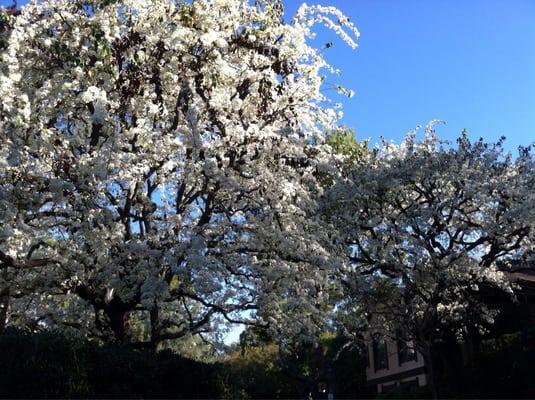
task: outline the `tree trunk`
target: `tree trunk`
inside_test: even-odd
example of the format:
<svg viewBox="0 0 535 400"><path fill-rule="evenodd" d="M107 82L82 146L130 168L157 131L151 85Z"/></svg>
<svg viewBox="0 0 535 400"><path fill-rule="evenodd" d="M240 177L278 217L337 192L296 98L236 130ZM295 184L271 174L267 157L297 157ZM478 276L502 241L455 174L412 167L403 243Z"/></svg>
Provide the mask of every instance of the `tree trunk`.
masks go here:
<svg viewBox="0 0 535 400"><path fill-rule="evenodd" d="M160 339L159 318L159 307L155 304L150 311L150 324L151 328L150 339L150 345L153 350L156 351Z"/></svg>
<svg viewBox="0 0 535 400"><path fill-rule="evenodd" d="M7 323L10 299L9 295L9 291L10 290L6 289L0 294L0 333L1 335L4 331L6 327Z"/></svg>
<svg viewBox="0 0 535 400"><path fill-rule="evenodd" d="M114 335L115 340L118 342L125 342L125 335L126 331L125 327L126 319L126 312L123 308L117 307L111 304L105 310L107 317L108 315L110 327Z"/></svg>
<svg viewBox="0 0 535 400"><path fill-rule="evenodd" d="M432 354L431 347L431 343L428 341L424 341L421 345L421 349L422 355L424 359L427 371L427 383L430 390L432 399L438 399L438 393L436 385L436 379L435 374Z"/></svg>
<svg viewBox="0 0 535 400"><path fill-rule="evenodd" d="M334 399L335 391L335 376L333 362L332 363L329 359L329 364L327 372L327 383L328 381L327 390L327 399L330 400Z"/></svg>
<svg viewBox="0 0 535 400"><path fill-rule="evenodd" d="M10 289L9 285L7 281L7 268L3 268L2 275L0 278L0 334L2 334L6 328L8 317L10 302Z"/></svg>

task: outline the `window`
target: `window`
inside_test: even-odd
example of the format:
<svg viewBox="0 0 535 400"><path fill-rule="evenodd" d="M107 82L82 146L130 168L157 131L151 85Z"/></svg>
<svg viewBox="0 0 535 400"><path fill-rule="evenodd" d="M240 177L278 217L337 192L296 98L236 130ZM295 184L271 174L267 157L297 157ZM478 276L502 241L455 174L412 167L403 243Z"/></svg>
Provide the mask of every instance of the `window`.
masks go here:
<svg viewBox="0 0 535 400"><path fill-rule="evenodd" d="M373 340L373 349L374 367L375 371L382 369L388 369L388 360L387 345L385 341L381 341Z"/></svg>
<svg viewBox="0 0 535 400"><path fill-rule="evenodd" d="M398 361L400 366L404 363L412 361L417 361L417 354L415 349L411 342L409 343L399 340L397 342Z"/></svg>
<svg viewBox="0 0 535 400"><path fill-rule="evenodd" d="M381 385L382 391L382 393L389 393L395 390L396 386L397 386L395 381L394 383L388 384L383 384Z"/></svg>
<svg viewBox="0 0 535 400"><path fill-rule="evenodd" d="M401 388L408 391L412 388L416 388L419 387L419 382L417 376L415 379L400 382L400 384Z"/></svg>

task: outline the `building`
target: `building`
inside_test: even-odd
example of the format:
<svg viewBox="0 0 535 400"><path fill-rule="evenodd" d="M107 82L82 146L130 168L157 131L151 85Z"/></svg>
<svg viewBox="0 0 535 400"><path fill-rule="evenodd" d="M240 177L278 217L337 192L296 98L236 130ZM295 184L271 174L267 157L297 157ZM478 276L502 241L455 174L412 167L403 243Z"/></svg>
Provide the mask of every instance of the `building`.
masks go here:
<svg viewBox="0 0 535 400"><path fill-rule="evenodd" d="M398 387L405 388L424 386L426 385L426 370L423 356L415 350L411 343L387 339L373 340L368 344L366 373L368 384L376 386L378 394L388 392Z"/></svg>
<svg viewBox="0 0 535 400"><path fill-rule="evenodd" d="M383 393L398 389L423 386L427 384L425 363L422 355L415 350L414 346L410 343L388 339L376 339L370 338L367 348L367 360L366 375L368 383L375 386L378 393ZM518 331L535 327L535 268L517 268L513 270L504 270L508 279L515 284L516 301L512 302L508 296L500 295L496 297L490 296L488 300L493 306L501 310L501 314L495 324L492 334L497 335L514 331ZM473 341L458 343L458 352L454 351L462 360L462 364L467 364L473 355Z"/></svg>

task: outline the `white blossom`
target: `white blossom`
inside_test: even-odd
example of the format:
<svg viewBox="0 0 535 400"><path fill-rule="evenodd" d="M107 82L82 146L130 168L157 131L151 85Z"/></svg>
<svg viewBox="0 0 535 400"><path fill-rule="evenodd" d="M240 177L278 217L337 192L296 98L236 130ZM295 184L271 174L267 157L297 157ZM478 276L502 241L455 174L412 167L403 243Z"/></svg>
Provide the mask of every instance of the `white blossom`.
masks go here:
<svg viewBox="0 0 535 400"><path fill-rule="evenodd" d="M86 326L125 339L121 323L136 311L159 313L155 341L212 328L212 321L254 318L261 324L274 317L279 327L295 328L285 323L291 312L302 317L302 328L322 323L317 307L325 295L330 268L335 268L328 255L330 241L317 216L317 180L314 172L325 156L320 146L324 130L335 125L337 113L322 93L322 75L330 70L320 51L307 44L313 23L325 23L353 47L358 33L336 8L302 7L292 25L283 23L277 14L240 0L195 0L191 2L125 0L109 2L94 1L46 0L27 4L14 22L0 66L0 166L0 224L7 233L0 238L0 254L9 256L0 266L17 274L11 285L24 294L19 301L35 300L35 319L41 312L68 318L57 306L65 297L79 299L71 304ZM299 295L300 301L286 302L285 297Z"/></svg>

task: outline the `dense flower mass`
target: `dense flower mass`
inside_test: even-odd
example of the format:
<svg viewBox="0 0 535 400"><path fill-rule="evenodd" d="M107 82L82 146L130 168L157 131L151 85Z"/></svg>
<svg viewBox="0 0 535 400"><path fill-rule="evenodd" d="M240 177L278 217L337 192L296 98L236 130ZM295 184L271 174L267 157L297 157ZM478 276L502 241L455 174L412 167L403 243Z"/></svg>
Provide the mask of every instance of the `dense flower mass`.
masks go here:
<svg viewBox="0 0 535 400"><path fill-rule="evenodd" d="M315 24L323 24L354 49L359 33L350 21L336 8L302 5L290 23L284 23L282 6L279 0L98 0L46 0L26 5L17 16L0 13L0 327L21 326L34 330L53 328L74 329L92 338L132 342L162 348L169 339L219 337L230 322L268 327L278 339L310 337L336 326L361 339L369 326L384 334L404 335L424 352L444 331L462 335L468 327L484 329L496 315L484 297L498 290L513 294L506 272L535 262L535 164L531 148L522 148L516 159L503 152L502 143L490 145L460 136L456 147L440 141L430 125L422 142L410 133L399 146L386 142L374 149L356 142L353 131L335 126L341 111L322 92L326 74L338 73L309 42ZM335 85L343 95L352 96L352 91Z"/></svg>
<svg viewBox="0 0 535 400"><path fill-rule="evenodd" d="M330 264L326 246L330 239L316 227L314 194L318 194L317 172L323 162L322 133L334 125L339 113L320 92L324 73L330 70L320 52L307 44L314 23L322 23L333 29L353 48L359 32L337 9L302 5L292 23L284 23L279 2L258 2L254 6L245 0L195 0L187 3L162 0L85 1L49 0L28 4L11 23L0 65L0 258L0 290L5 321L33 326L66 325L124 341L132 314L144 317L152 344L191 333L209 332L214 321L254 319L259 323L275 325L299 309L303 326L292 324L296 330L306 330L306 321L316 318Z"/></svg>
<svg viewBox="0 0 535 400"><path fill-rule="evenodd" d="M487 305L489 294L499 291L513 295L512 284L505 274L519 267L530 267L534 260L535 176L533 155L530 148L522 148L516 159L503 151L502 142L492 145L479 141L472 144L465 133L458 139L456 147L439 140L430 124L424 140L418 142L412 132L399 146L386 142L376 150L369 162L353 169L344 180L333 186L326 197L325 209L327 217L339 228L340 240L348 249L348 258L351 262L342 274L342 281L346 291L346 300L340 309L341 319L349 325L371 322L372 329L384 334L417 341L418 346L424 346L451 332L463 337L468 327L484 330L493 320L496 311Z"/></svg>
<svg viewBox="0 0 535 400"><path fill-rule="evenodd" d="M348 262L340 270L340 283L343 293L337 305L337 322L341 331L353 338L368 341L387 338L423 355L426 369L426 380L433 398L438 397L433 349L437 343L455 337L459 340L468 340L476 334L485 333L498 315L497 299L514 300L516 288L511 273L517 269L533 268L535 261L535 160L531 147L521 148L516 159L503 151L503 138L492 146L482 140L472 143L464 131L457 141L457 147L436 137L433 126L439 121L433 121L425 128L425 140L415 140L416 131L409 133L400 145L385 141L367 156L364 163L353 163L325 193L323 211L327 221L338 228L341 251L346 251Z"/></svg>

